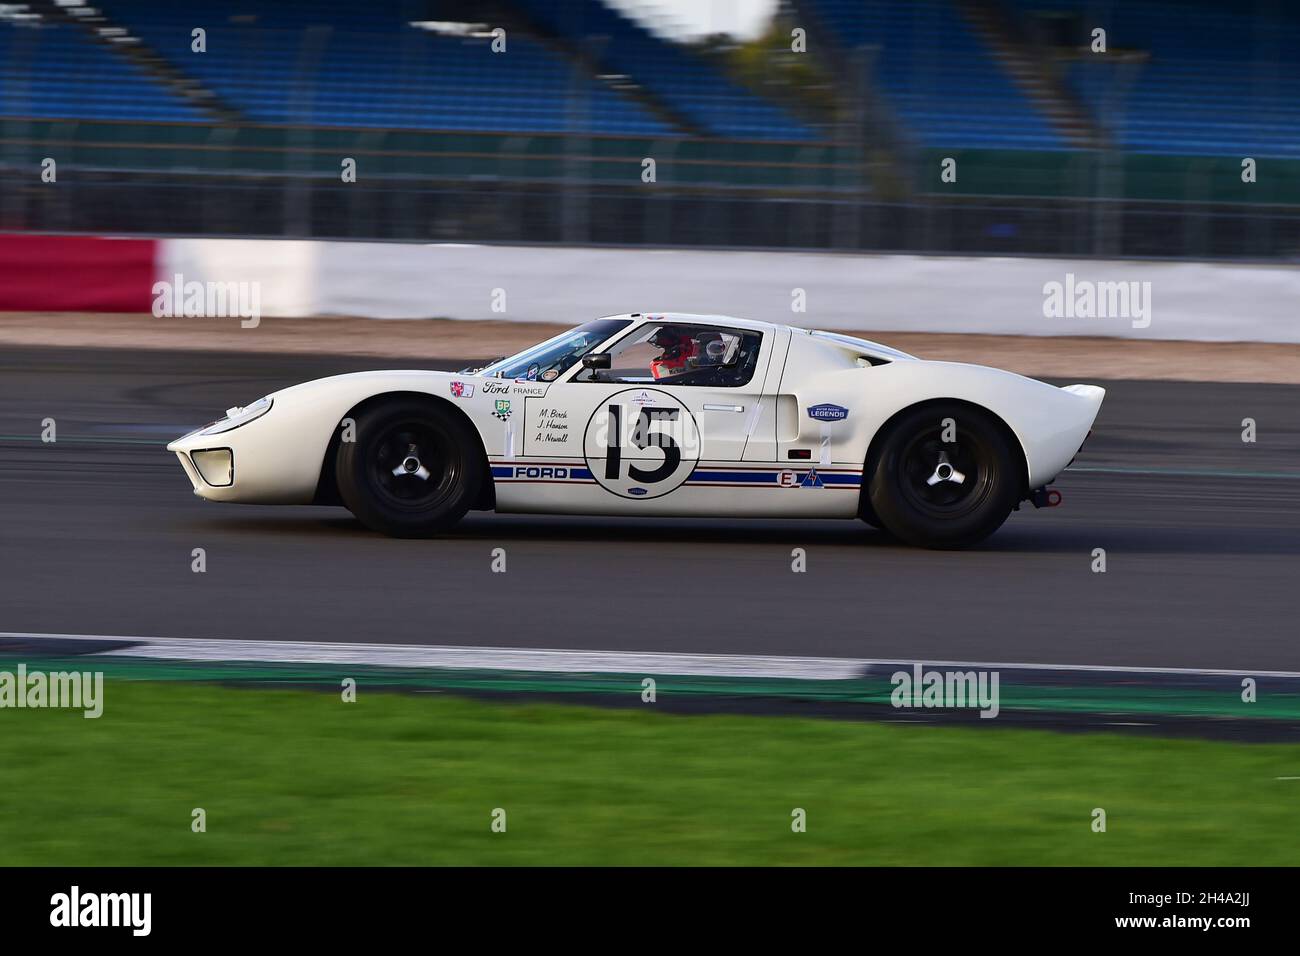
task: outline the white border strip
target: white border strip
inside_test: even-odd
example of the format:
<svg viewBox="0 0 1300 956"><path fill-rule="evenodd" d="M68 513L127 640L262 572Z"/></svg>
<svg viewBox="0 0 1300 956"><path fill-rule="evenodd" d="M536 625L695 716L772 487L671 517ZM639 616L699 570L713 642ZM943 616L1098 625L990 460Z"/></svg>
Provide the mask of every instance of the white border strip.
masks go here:
<svg viewBox="0 0 1300 956"><path fill-rule="evenodd" d="M262 316L336 315L420 319L436 315L465 320L496 318L487 308L492 289L510 275L510 320L553 322L556 316L591 314L591 307L730 314L781 322L790 320L790 289L817 288L817 324L837 329L1222 341L1300 342L1295 303L1300 294L1300 271L1291 263L1187 262L1053 258L1036 256L935 256L830 252L534 245L167 237L158 243L158 278L201 282L237 280L259 283ZM1128 312L1108 318L1050 314L1049 289L1072 307L1085 286L1097 291L1099 312ZM1112 304L1109 289L1128 293ZM432 288L437 288L436 309L430 302Z"/></svg>
<svg viewBox="0 0 1300 956"><path fill-rule="evenodd" d="M1300 679L1300 672L1276 671L956 661L798 657L718 654L697 654L457 646L166 638L24 632L0 632L0 638L137 642L137 646L91 654L173 660L355 664L396 667L501 670L543 672L657 674L689 676L750 677L833 680L858 678L872 670L910 668L916 663L951 669L1008 670L1285 678Z"/></svg>

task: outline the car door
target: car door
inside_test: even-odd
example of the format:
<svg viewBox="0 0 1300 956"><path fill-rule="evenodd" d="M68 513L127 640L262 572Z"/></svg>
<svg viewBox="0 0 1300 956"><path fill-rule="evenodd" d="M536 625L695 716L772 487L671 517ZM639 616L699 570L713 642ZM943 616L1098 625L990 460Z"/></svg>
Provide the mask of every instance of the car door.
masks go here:
<svg viewBox="0 0 1300 956"><path fill-rule="evenodd" d="M553 453L562 448L574 457L580 452L585 472L601 492L632 500L652 500L672 494L688 480L699 464L737 463L755 456L770 460L775 448L774 416L763 414L762 391L772 353L772 335L756 330L649 317L609 348L610 369L578 371L550 387L543 403L528 402L522 447L524 459L558 466ZM670 349L649 342L665 326L692 342L694 353L675 368L656 365ZM716 350L717 365L709 365L707 352Z"/></svg>

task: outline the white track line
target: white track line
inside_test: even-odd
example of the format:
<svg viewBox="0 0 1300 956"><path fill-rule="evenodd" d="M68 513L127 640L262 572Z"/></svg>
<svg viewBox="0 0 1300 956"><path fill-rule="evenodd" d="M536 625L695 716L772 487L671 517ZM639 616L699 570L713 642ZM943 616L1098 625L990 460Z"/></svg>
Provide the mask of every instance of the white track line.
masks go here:
<svg viewBox="0 0 1300 956"><path fill-rule="evenodd" d="M909 669L917 662L930 667L961 669L1249 677L1300 679L1300 672L956 661L840 658L485 647L315 642L226 640L25 632L0 632L0 638L139 642L135 647L103 652L98 656L120 656L178 660L361 664L397 667L423 667L529 671L542 672L668 674L688 676L755 677L833 680L860 677L870 670Z"/></svg>

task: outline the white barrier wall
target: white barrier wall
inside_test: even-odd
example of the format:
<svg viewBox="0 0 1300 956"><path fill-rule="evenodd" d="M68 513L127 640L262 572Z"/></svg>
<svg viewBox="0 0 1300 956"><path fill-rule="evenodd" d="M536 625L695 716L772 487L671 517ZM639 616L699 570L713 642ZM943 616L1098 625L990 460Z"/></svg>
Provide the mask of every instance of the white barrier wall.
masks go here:
<svg viewBox="0 0 1300 956"><path fill-rule="evenodd" d="M1300 342L1300 269L1293 266L1024 258L974 258L762 252L467 245L188 239L164 241L159 268L167 278L180 271L186 280L260 282L263 315L345 315L390 318L439 317L577 323L596 316L629 311L722 313L813 327L883 331L954 332L1035 335L1082 335L1185 340ZM806 311L794 311L801 294Z"/></svg>
<svg viewBox="0 0 1300 956"><path fill-rule="evenodd" d="M316 314L316 284L321 243L291 240L255 240L161 239L157 259L157 279L180 286L191 281L210 282L244 281L260 285L260 315L298 317Z"/></svg>

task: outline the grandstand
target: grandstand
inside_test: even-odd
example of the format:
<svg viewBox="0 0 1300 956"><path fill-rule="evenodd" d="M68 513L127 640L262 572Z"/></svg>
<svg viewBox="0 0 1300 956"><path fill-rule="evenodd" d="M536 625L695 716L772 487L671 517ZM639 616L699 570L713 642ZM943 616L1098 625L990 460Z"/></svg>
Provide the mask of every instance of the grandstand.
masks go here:
<svg viewBox="0 0 1300 956"><path fill-rule="evenodd" d="M1060 21L1068 26L1068 37L1054 44L1051 30L1034 27L1060 17L1070 6L1055 0L1012 0L1014 11L1038 37L1042 56L1055 62L1101 126L1126 150L1166 154L1300 157L1300 64L1293 54L1300 49L1300 5L1259 3L1257 9L1195 0L1149 0L1086 6L1088 17L1072 11ZM1094 28L1106 29L1108 54L1093 54L1088 41Z"/></svg>
<svg viewBox="0 0 1300 956"><path fill-rule="evenodd" d="M836 46L845 55L862 49L875 59L872 80L913 137L926 146L943 146L1056 149L1067 145L994 57L993 51L981 45L971 25L953 2L938 0L801 0L800 12L816 25L819 39Z"/></svg>
<svg viewBox="0 0 1300 956"><path fill-rule="evenodd" d="M46 1L5 5L0 18L0 108L6 116L197 122L213 119L140 64L142 48L248 122L365 128L710 137L738 140L807 141L833 137L836 131L733 81L717 59L662 39L599 0L515 0L487 5L398 2L360 4L346 0L207 0L198 7L162 0L104 0L96 4ZM870 63L867 77L839 77L850 93L860 81L883 102L909 142L928 147L1056 150L1073 145L1053 121L1051 105L1021 68L1023 59L1059 81L1062 98L1077 97L1092 124L1128 151L1209 156L1223 152L1300 157L1300 66L1288 52L1300 48L1300 8L1263 4L1258 18L1207 0L1072 4L1049 0L792 0L783 9L789 23L807 23L843 65L857 55ZM458 16L493 14L459 33L436 31L433 19L444 6ZM1111 47L1104 56L1089 51L1089 36L1096 25L1107 29ZM490 28L503 23L508 32L507 53L492 52ZM191 51L191 31L198 25L206 31L206 51Z"/></svg>
<svg viewBox="0 0 1300 956"><path fill-rule="evenodd" d="M6 116L200 122L206 117L132 64L106 47L89 40L78 26L53 20L0 20L0 110Z"/></svg>
<svg viewBox="0 0 1300 956"><path fill-rule="evenodd" d="M297 234L588 241L803 245L960 250L1102 252L1103 233L1124 234L1121 247L1144 251L1168 234L1172 214L1185 247L1223 255L1216 233L1237 234L1251 217L1272 216L1255 252L1291 254L1300 187L1300 18L1297 5L1258 0L1256 9L1198 0L781 0L766 34L758 39L679 42L601 0L33 0L0 5L0 166L22 170L52 154L42 137L73 151L63 168L82 169L75 199L10 191L0 210L9 228L138 228L159 195L184 198L174 228L187 232L266 230ZM344 201L330 192L341 156L360 157L369 178ZM1237 174L1242 156L1271 162L1268 174L1247 190ZM658 161L658 191L639 189L645 157ZM950 156L961 161L956 181L941 181L938 164ZM808 53L789 49L794 28L807 30ZM1096 26L1109 34L1106 54L1089 49ZM203 52L192 49L194 29L205 31ZM505 31L505 51L493 49L497 29ZM1184 202L1181 213L1149 205Z"/></svg>
<svg viewBox="0 0 1300 956"><path fill-rule="evenodd" d="M523 0L503 17L464 33L441 35L428 27L436 21L412 19L428 5L395 3L366 5L345 2L206 0L200 10L161 0L112 1L85 7L95 13L79 17L33 2L23 20L0 19L0 42L39 61L43 73L107 78L94 95L75 95L95 89L41 88L26 96L21 80L32 74L20 59L5 58L6 115L79 115L83 118L150 118L162 121L199 119L134 71L103 69L114 49L143 46L202 85L249 122L356 127L591 133L660 136L689 134L752 139L810 139L814 134L771 104L729 82L711 64L654 36L595 0L551 3ZM505 52L491 50L491 26L508 24ZM205 30L205 52L192 52L192 30ZM585 30L599 31L600 45L587 43ZM593 46L589 63L578 55Z"/></svg>
<svg viewBox="0 0 1300 956"><path fill-rule="evenodd" d="M755 139L808 139L812 134L805 126L755 95L747 94L698 57L665 42L597 0L517 0L524 15L556 37L598 37L591 54L604 72L624 74L698 129L720 136Z"/></svg>
<svg viewBox="0 0 1300 956"><path fill-rule="evenodd" d="M254 123L307 123L324 126L550 132L587 128L598 132L629 135L668 135L675 131L642 105L567 62L562 55L525 34L510 32L503 55L490 50L491 35L460 36L440 35L404 19L397 5L364 8L354 3L314 3L303 0L280 0L273 4L207 0L200 18L173 3L145 2L122 6L122 22L129 32L187 70ZM191 30L198 24L207 31L207 54L190 56Z"/></svg>

